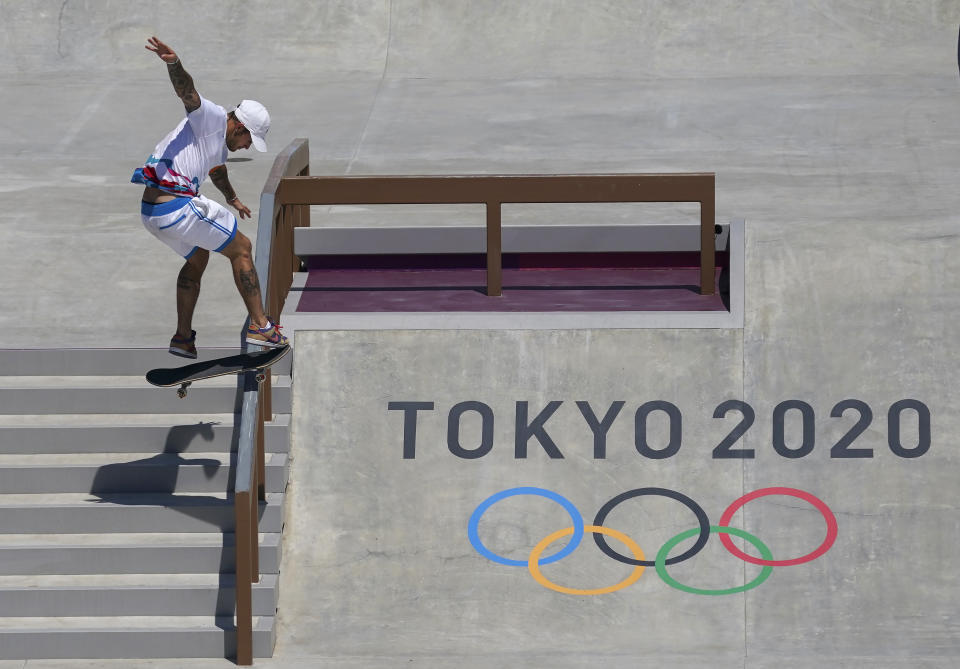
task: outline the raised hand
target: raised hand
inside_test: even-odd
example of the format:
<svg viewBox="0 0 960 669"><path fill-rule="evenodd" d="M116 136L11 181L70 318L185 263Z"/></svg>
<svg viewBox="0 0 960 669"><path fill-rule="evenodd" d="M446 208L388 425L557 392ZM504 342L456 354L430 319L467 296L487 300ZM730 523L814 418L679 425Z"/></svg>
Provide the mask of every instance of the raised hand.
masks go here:
<svg viewBox="0 0 960 669"><path fill-rule="evenodd" d="M148 44L144 47L155 54L168 65L168 72L176 94L183 102L187 113L194 111L201 106L201 99L195 88L192 78L184 69L177 55L172 49L157 38L153 36L148 39Z"/></svg>
<svg viewBox="0 0 960 669"><path fill-rule="evenodd" d="M175 52L168 46L154 36L153 36L148 39L148 43L145 48L155 53L168 65L176 63L179 60Z"/></svg>

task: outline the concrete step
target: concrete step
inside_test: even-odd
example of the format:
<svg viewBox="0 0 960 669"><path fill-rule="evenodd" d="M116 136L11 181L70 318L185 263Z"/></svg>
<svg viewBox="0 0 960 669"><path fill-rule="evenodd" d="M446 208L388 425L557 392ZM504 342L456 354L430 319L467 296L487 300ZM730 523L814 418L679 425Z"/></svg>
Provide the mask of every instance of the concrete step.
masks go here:
<svg viewBox="0 0 960 669"><path fill-rule="evenodd" d="M216 532L212 533L164 534L52 534L36 535L0 534L0 575L116 574L206 573L211 574L235 572L235 534ZM279 573L281 556L281 536L276 533L261 533L260 538L260 565L262 574Z"/></svg>
<svg viewBox="0 0 960 669"><path fill-rule="evenodd" d="M162 350L0 351L0 660L111 658L230 657L237 651L234 625L236 541L232 487L241 394L236 375L194 383L186 399L177 398L176 389L149 386L143 376L147 369L185 364ZM272 369L274 419L265 428L267 501L259 505L261 582L253 587L255 657L273 655L290 428L292 355ZM236 350L201 350L201 360L235 354Z"/></svg>
<svg viewBox="0 0 960 669"><path fill-rule="evenodd" d="M21 494L85 492L93 494L112 493L145 493L216 492L232 490L235 455L227 453L161 453L146 457L142 454L34 454L0 455L0 490L7 494ZM266 454L265 483L268 492L284 492L287 478L287 455L280 453Z"/></svg>
<svg viewBox="0 0 960 669"><path fill-rule="evenodd" d="M188 397L179 399L174 388L159 388L151 385L141 376L0 376L0 415L34 414L139 414L146 413L179 414L236 413L240 408L243 399L235 374L201 381L190 387ZM289 376L273 376L273 409L275 413L290 413L291 401L291 384Z"/></svg>
<svg viewBox="0 0 960 669"><path fill-rule="evenodd" d="M193 361L170 355L166 348L123 348L119 349L0 349L0 376L49 376L72 375L77 376L132 375L143 376L149 369L175 367L189 364ZM197 362L235 355L240 352L238 348L199 348ZM274 375L289 375L292 367L292 355L287 355L271 368Z"/></svg>
<svg viewBox="0 0 960 669"><path fill-rule="evenodd" d="M15 613L17 617L174 616L179 615L221 617L233 615L236 601L235 576L231 574L141 574L108 575L0 576L0 626L5 612ZM252 611L256 616L272 616L276 613L278 575L269 573L252 586Z"/></svg>
<svg viewBox="0 0 960 669"><path fill-rule="evenodd" d="M0 415L0 454L35 453L183 453L191 449L212 453L224 453L236 449L234 427L239 424L239 416L231 413L205 414L92 414ZM265 451L270 452L287 452L289 448L289 414L276 414L271 421L265 424Z"/></svg>
<svg viewBox="0 0 960 669"><path fill-rule="evenodd" d="M176 616L167 617L4 618L0 630L0 660L31 659L183 658L215 658L234 657L236 653L236 629L232 617L213 618L207 617ZM253 651L255 657L266 658L272 655L275 639L276 617L254 617Z"/></svg>
<svg viewBox="0 0 960 669"><path fill-rule="evenodd" d="M82 534L148 532L166 533L233 532L235 527L233 495L224 493L189 494L135 493L104 494L97 496L80 493L64 494L0 494L0 534L49 534L53 533ZM265 502L260 504L260 532L281 533L283 522L283 494L267 493Z"/></svg>

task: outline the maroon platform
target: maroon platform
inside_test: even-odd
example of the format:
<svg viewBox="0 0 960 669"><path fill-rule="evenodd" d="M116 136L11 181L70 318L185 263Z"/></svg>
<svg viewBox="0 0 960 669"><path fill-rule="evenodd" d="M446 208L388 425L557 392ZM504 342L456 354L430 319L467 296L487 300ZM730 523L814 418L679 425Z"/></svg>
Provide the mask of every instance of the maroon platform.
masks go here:
<svg viewBox="0 0 960 669"><path fill-rule="evenodd" d="M395 256L360 257L324 256L310 258L307 279L297 306L297 313L340 312L435 312L664 311L727 311L719 285L727 254L718 254L714 296L699 295L699 266L685 257L666 257L662 254L519 254L504 258L502 297L486 296L486 272L482 265L482 257L466 256L403 257Z"/></svg>

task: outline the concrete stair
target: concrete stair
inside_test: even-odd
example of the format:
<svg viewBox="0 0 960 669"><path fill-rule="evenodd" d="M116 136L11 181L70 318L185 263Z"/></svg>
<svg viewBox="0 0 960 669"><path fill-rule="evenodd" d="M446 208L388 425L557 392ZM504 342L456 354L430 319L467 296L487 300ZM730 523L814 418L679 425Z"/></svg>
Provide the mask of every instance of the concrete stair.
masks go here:
<svg viewBox="0 0 960 669"><path fill-rule="evenodd" d="M236 630L233 617L189 616L125 616L117 617L4 618L5 629L0 635L4 656L12 658L83 659L231 657L236 647ZM274 617L263 618L253 617L253 648L255 657L270 657L275 640Z"/></svg>
<svg viewBox="0 0 960 669"><path fill-rule="evenodd" d="M113 617L128 616L191 616L202 610L210 610L216 618L234 615L235 582L233 574L167 574L161 582L155 575L125 574L93 575L23 576L0 577L0 611L16 610L20 617L71 617L96 615ZM258 616L274 616L276 611L277 575L266 575L253 588L253 613Z"/></svg>
<svg viewBox="0 0 960 669"><path fill-rule="evenodd" d="M181 401L171 389L159 389L147 383L142 376L112 376L0 377L0 415L95 414L112 414L141 413L145 410L160 414L177 414L185 412L216 413L239 410L241 401L234 375L206 380L195 384L189 390L189 402ZM280 405L290 406L290 380L276 376L273 380L273 398Z"/></svg>
<svg viewBox="0 0 960 669"><path fill-rule="evenodd" d="M236 377L230 376L193 384L186 399L178 399L174 388L154 388L142 378L148 368L181 364L163 350L121 350L0 351L0 660L47 658L52 659L232 657L236 647L233 479L240 400ZM288 474L291 354L272 369L274 416L265 429L267 497L260 506L261 580L253 589L254 656L270 657L274 644L283 522L283 500ZM233 354L236 350L201 350L201 360Z"/></svg>
<svg viewBox="0 0 960 669"><path fill-rule="evenodd" d="M121 574L229 574L235 570L235 537L233 533L129 533L103 534L10 534L0 536L2 555L0 562L0 575L31 575L39 572L46 575ZM261 533L260 538L260 563L264 573L279 573L281 546L279 533Z"/></svg>
<svg viewBox="0 0 960 669"><path fill-rule="evenodd" d="M12 494L28 494L44 486L64 492L86 492L105 495L132 492L164 492L175 486L195 492L216 492L232 488L232 466L234 458L225 453L162 453L151 456L143 454L85 454L26 455L0 456L0 491ZM266 484L268 492L283 492L286 480L286 454L269 452L266 456Z"/></svg>
<svg viewBox="0 0 960 669"><path fill-rule="evenodd" d="M47 454L106 453L172 453L181 452L189 448L194 440L202 441L201 451L205 453L228 453L235 449L234 414L181 414L172 418L166 414L126 414L121 416L92 414L94 415L50 415L0 416L0 428L4 437L0 442L0 455L43 453ZM286 452L289 427L289 414L276 414L265 430L265 449L267 453ZM190 394L185 402L191 402L194 395Z"/></svg>

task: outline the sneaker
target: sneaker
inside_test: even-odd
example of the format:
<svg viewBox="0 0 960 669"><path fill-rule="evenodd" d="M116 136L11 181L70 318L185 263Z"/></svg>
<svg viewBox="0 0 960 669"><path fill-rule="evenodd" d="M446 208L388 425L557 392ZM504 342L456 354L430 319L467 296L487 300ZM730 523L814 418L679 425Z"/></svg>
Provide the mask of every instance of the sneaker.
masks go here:
<svg viewBox="0 0 960 669"><path fill-rule="evenodd" d="M174 355L190 359L197 359L197 350L195 346L196 335L196 331L191 331L191 338L185 338L177 334L171 339L168 351Z"/></svg>
<svg viewBox="0 0 960 669"><path fill-rule="evenodd" d="M275 325L268 319L266 328L258 329L253 324L249 325L246 334L246 343L253 344L273 348L280 348L289 344L287 337L283 336L280 331L282 326Z"/></svg>

